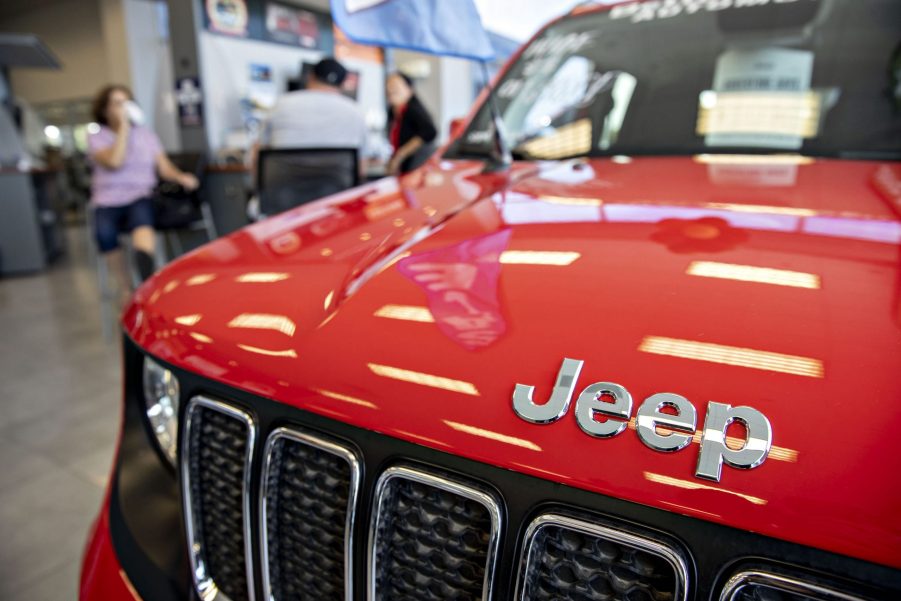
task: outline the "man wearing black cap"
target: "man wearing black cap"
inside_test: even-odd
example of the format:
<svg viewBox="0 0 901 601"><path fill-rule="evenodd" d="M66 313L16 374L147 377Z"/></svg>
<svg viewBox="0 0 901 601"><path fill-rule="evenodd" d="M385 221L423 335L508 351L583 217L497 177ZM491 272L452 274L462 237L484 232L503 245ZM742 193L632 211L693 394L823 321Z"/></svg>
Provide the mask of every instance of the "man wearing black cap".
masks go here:
<svg viewBox="0 0 901 601"><path fill-rule="evenodd" d="M342 94L340 88L347 75L347 70L334 58L325 58L315 65L309 75L306 89L288 93L280 97L272 111L269 121L263 133L262 145L275 148L356 148L362 152L366 142L367 130L364 115L356 103Z"/></svg>

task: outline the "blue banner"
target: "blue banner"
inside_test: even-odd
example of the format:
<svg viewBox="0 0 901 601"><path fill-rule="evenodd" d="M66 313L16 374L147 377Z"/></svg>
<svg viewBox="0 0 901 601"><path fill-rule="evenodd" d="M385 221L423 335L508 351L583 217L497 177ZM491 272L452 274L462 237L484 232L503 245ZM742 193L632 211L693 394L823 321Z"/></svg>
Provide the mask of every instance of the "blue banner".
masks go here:
<svg viewBox="0 0 901 601"><path fill-rule="evenodd" d="M487 34L482 25L480 16L472 0L331 0L332 16L337 26L353 41L361 44L403 49L439 55L486 61L494 58L494 50Z"/></svg>

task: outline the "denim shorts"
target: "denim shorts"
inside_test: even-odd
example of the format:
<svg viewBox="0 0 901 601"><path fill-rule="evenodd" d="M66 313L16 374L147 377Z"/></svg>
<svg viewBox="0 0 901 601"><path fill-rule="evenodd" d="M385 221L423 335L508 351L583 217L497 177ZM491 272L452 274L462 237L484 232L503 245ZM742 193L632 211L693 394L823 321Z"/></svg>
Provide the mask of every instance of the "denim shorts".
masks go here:
<svg viewBox="0 0 901 601"><path fill-rule="evenodd" d="M114 250L119 246L118 239L120 233L129 232L141 226L154 226L154 208L152 199L148 197L142 197L127 205L110 207L104 206L96 207L94 219L95 233L100 251L104 253Z"/></svg>

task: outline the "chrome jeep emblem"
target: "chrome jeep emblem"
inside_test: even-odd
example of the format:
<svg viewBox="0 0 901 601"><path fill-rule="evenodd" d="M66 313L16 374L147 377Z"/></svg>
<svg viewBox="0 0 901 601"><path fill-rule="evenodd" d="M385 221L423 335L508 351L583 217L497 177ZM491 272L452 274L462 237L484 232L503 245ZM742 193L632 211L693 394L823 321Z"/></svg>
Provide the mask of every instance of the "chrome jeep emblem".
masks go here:
<svg viewBox="0 0 901 601"><path fill-rule="evenodd" d="M723 463L739 469L749 469L759 466L765 461L772 444L772 426L764 414L750 407L729 405L710 401L708 405L702 433L695 477L720 482ZM665 392L651 395L639 406L636 417L636 430L639 438L647 447L662 452L676 452L688 446L696 432L697 410L689 400L677 394ZM577 424L584 433L597 438L613 438L627 428L632 413L633 399L626 387L610 382L599 382L587 386L577 398L575 409ZM584 361L564 358L548 402L536 404L533 399L535 387L517 383L513 393L513 410L520 418L531 423L544 425L556 422L568 411ZM726 446L726 429L735 420L744 425L747 439L739 450ZM597 416L607 418L604 422L596 421ZM676 413L664 412L665 407Z"/></svg>

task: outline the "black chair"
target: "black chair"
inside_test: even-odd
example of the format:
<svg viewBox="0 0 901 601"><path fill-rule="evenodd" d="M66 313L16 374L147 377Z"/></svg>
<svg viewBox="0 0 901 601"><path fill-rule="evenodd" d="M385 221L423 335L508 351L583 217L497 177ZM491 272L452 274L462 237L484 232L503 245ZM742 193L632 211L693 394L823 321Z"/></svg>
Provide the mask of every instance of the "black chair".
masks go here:
<svg viewBox="0 0 901 601"><path fill-rule="evenodd" d="M260 213L264 216L271 216L320 198L351 188L359 184L358 150L353 148L294 148L290 149L261 149L258 158L256 176L256 187L259 198Z"/></svg>
<svg viewBox="0 0 901 601"><path fill-rule="evenodd" d="M182 171L194 174L200 184L198 189L190 192L171 182L160 182L155 192L155 226L158 232L162 233L172 250L174 257L184 253L178 231L204 231L209 241L218 237L209 203L203 199L204 178L206 167L205 155L198 153L177 153L168 155L172 163Z"/></svg>

